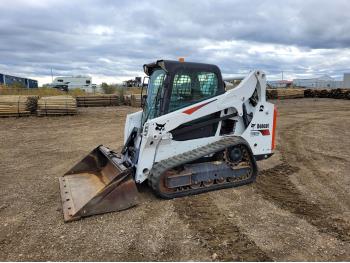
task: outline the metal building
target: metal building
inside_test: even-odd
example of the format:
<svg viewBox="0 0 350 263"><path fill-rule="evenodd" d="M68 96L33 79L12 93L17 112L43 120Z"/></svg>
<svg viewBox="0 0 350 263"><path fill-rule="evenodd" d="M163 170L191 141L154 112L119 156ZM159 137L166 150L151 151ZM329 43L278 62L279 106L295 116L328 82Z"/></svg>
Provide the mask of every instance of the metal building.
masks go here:
<svg viewBox="0 0 350 263"><path fill-rule="evenodd" d="M294 79L293 82L293 86L309 88L336 88L336 84L337 86L335 79L327 75L324 75L324 76L306 79Z"/></svg>
<svg viewBox="0 0 350 263"><path fill-rule="evenodd" d="M267 83L270 87L275 88L288 88L292 85L292 81L286 80L276 80L274 81L267 81Z"/></svg>
<svg viewBox="0 0 350 263"><path fill-rule="evenodd" d="M38 88L38 81L36 80L26 78L18 77L0 73L0 84L7 85L12 85L16 83L22 84L24 87L29 88Z"/></svg>
<svg viewBox="0 0 350 263"><path fill-rule="evenodd" d="M350 90L350 73L344 73L343 86L343 88L349 88Z"/></svg>

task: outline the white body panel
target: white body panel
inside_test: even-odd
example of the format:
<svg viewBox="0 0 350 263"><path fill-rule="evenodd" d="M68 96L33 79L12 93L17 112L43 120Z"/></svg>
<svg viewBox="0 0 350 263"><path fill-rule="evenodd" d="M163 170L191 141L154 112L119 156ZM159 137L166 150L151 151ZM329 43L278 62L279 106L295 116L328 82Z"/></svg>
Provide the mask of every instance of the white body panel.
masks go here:
<svg viewBox="0 0 350 263"><path fill-rule="evenodd" d="M248 142L254 155L264 155L273 153L272 145L274 112L274 105L270 103L266 102L266 78L264 73L260 71L253 71L235 88L227 91L223 94L192 105L153 119L147 121L144 126L143 131L137 139L137 144L139 157L136 166L136 181L140 183L146 180L152 168L154 163L168 158L197 148L219 140L224 136L240 136ZM172 137L171 131L183 124L216 112L221 112L221 117L234 113L238 113L231 119L236 121L235 129L231 133L220 136L221 121L219 122L217 132L214 136L184 141L175 141ZM125 130L125 141L134 127L140 128L142 112L139 112L128 115ZM246 128L243 119L243 104L245 105L248 114L254 115ZM249 99L253 94L256 89L259 97L257 104L254 108L249 102ZM186 110L196 108L196 106L202 106L190 113L185 113ZM165 125L163 129L157 128L157 124Z"/></svg>
<svg viewBox="0 0 350 263"><path fill-rule="evenodd" d="M142 110L131 114L128 114L126 118L126 121L124 129L124 144L125 144L128 138L134 127L138 128L142 127L141 126Z"/></svg>

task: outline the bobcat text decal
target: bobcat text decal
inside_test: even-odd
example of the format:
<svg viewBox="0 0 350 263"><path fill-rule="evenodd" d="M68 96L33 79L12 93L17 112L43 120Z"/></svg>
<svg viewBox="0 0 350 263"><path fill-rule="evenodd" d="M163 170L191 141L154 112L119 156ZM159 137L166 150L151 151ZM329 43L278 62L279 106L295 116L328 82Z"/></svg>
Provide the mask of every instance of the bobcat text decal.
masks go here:
<svg viewBox="0 0 350 263"><path fill-rule="evenodd" d="M252 123L251 126L254 130L251 131L251 135L254 136L258 136L259 134L258 132L264 136L270 135L269 125L268 123L266 124L256 124ZM256 128L256 129L253 128L257 127Z"/></svg>

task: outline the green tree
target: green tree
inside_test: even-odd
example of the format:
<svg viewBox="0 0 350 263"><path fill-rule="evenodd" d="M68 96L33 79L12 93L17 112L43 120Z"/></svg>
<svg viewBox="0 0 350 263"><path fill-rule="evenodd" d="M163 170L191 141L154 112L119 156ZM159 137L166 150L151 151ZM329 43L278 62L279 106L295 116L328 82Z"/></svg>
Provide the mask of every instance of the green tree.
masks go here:
<svg viewBox="0 0 350 263"><path fill-rule="evenodd" d="M102 91L106 94L112 94L116 92L117 90L117 88L116 87L112 85L108 85L107 83L102 83L101 86Z"/></svg>

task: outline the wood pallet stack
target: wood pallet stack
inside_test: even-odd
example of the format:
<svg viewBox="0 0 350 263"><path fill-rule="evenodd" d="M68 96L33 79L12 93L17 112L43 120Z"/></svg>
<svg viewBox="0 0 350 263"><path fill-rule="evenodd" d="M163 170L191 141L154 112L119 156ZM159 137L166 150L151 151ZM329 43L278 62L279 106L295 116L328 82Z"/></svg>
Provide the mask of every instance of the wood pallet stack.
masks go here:
<svg viewBox="0 0 350 263"><path fill-rule="evenodd" d="M29 116L31 112L27 105L29 96L11 95L1 95L0 98L0 117L12 117Z"/></svg>
<svg viewBox="0 0 350 263"><path fill-rule="evenodd" d="M132 105L131 104L131 96L133 95L124 95L124 104L128 106Z"/></svg>
<svg viewBox="0 0 350 263"><path fill-rule="evenodd" d="M131 95L130 105L133 107L141 107L141 94L135 94Z"/></svg>
<svg viewBox="0 0 350 263"><path fill-rule="evenodd" d="M267 89L267 98L270 99L284 99L303 98L304 96L304 89L286 88L282 88L280 89Z"/></svg>
<svg viewBox="0 0 350 263"><path fill-rule="evenodd" d="M57 96L43 97L38 100L38 104L37 113L38 116L42 116L63 115L72 115L77 114L77 112L76 99L70 96L67 96L63 95L61 96Z"/></svg>
<svg viewBox="0 0 350 263"><path fill-rule="evenodd" d="M121 104L121 101L119 96L114 94L112 95L107 95L87 96L77 96L76 98L78 107L94 107L113 106L117 106Z"/></svg>
<svg viewBox="0 0 350 263"><path fill-rule="evenodd" d="M277 99L278 97L277 89L267 89L266 93L267 99Z"/></svg>
<svg viewBox="0 0 350 263"><path fill-rule="evenodd" d="M340 99L350 99L350 89L332 89L330 92L330 96L331 98Z"/></svg>
<svg viewBox="0 0 350 263"><path fill-rule="evenodd" d="M27 96L27 101L26 106L27 104L27 110L31 112L31 113L35 113L37 109L37 107L39 96L35 95L29 95L31 96Z"/></svg>
<svg viewBox="0 0 350 263"><path fill-rule="evenodd" d="M304 89L297 89L292 88L288 89L278 89L277 91L278 95L278 99L286 99L303 98L304 96Z"/></svg>
<svg viewBox="0 0 350 263"><path fill-rule="evenodd" d="M312 98L316 97L321 98L325 98L344 99L350 99L350 89L306 89L305 92L305 97Z"/></svg>

